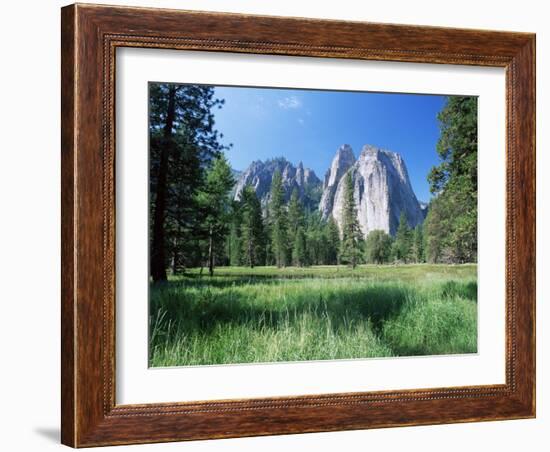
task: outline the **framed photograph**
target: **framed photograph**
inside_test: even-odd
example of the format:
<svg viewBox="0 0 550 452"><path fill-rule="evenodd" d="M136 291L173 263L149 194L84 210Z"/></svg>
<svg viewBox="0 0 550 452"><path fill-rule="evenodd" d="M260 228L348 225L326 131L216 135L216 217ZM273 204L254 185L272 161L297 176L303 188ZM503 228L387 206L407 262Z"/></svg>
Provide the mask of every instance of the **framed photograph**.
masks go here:
<svg viewBox="0 0 550 452"><path fill-rule="evenodd" d="M75 4L62 8L62 443L79 447L524 418L535 417L535 38L534 34Z"/></svg>

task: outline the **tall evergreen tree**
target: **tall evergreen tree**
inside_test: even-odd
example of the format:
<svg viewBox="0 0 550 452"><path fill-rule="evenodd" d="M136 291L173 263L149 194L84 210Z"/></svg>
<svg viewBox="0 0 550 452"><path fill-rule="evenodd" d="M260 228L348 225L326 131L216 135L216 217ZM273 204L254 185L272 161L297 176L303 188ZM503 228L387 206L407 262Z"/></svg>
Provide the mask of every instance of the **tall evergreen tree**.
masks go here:
<svg viewBox="0 0 550 452"><path fill-rule="evenodd" d="M305 225L305 217L304 208L300 200L297 188L294 188L288 205L288 241L292 244L291 255L293 264L301 266L305 265L306 247L306 236L304 231ZM302 237L298 237L298 232L302 229ZM295 250L296 246L300 246L300 250ZM300 259L296 259L298 255Z"/></svg>
<svg viewBox="0 0 550 452"><path fill-rule="evenodd" d="M340 256L341 261L355 268L360 262L361 255L362 235L357 217L357 210L355 204L353 180L351 170L345 175L344 196L342 227L342 236Z"/></svg>
<svg viewBox="0 0 550 452"><path fill-rule="evenodd" d="M154 281L166 280L166 255L165 251L166 245L165 229L167 202L169 156L174 147L174 140L173 140L176 109L176 98L177 88L174 86L170 86L166 95L166 104L164 114L164 122L161 133L157 130L154 131L157 139L154 139L153 130L150 130L151 138L151 153L158 148L158 168L155 182L155 200L153 218L153 228L151 252L151 273Z"/></svg>
<svg viewBox="0 0 550 452"><path fill-rule="evenodd" d="M203 226L207 240L208 268L210 276L214 275L215 257L219 251L218 247L224 244L228 230L228 226L230 202L229 194L235 183L231 169L226 159L222 154L215 158L211 167L207 173L204 187L198 195L199 203L204 214L202 226Z"/></svg>
<svg viewBox="0 0 550 452"><path fill-rule="evenodd" d="M306 239L304 229L301 225L296 232L293 246L292 255L293 265L301 267L307 265Z"/></svg>
<svg viewBox="0 0 550 452"><path fill-rule="evenodd" d="M227 258L231 266L237 266L241 265L242 256L241 255L242 251L241 230L242 219L241 202L233 201L231 204L230 224L226 250Z"/></svg>
<svg viewBox="0 0 550 452"><path fill-rule="evenodd" d="M444 204L446 200L441 197L436 197L430 201L429 210L423 225L424 235L424 245L426 261L430 263L445 262L451 263L449 253L445 251L445 245L447 237L449 217L445 215L446 207Z"/></svg>
<svg viewBox="0 0 550 452"><path fill-rule="evenodd" d="M392 237L384 231L380 230L373 230L368 235L365 243L366 259L367 263L382 264L386 263L390 260L392 245Z"/></svg>
<svg viewBox="0 0 550 452"><path fill-rule="evenodd" d="M263 241L264 245L264 254L263 252L265 266L266 265L270 266L275 264L275 260L273 252L272 243L272 235L271 222L269 214L269 209L264 210L264 218L263 216L264 224L264 237Z"/></svg>
<svg viewBox="0 0 550 452"><path fill-rule="evenodd" d="M304 209L301 202L299 196L298 191L295 187L292 192L288 207L288 228L289 238L293 240L300 227L304 228L305 224L305 218Z"/></svg>
<svg viewBox="0 0 550 452"><path fill-rule="evenodd" d="M437 197L431 202L426 221L427 246L428 260L436 262L475 262L477 258L477 98L471 97L452 96L448 98L446 104L438 116L441 132L437 147L437 151L441 160L438 166L433 167L428 177L431 191Z"/></svg>
<svg viewBox="0 0 550 452"><path fill-rule="evenodd" d="M223 100L214 99L214 91L212 87L197 85L181 85L152 83L149 90L149 165L150 197L150 272L154 281L166 280L166 269L171 253L172 267L179 267L193 262L199 248L197 244L198 230L200 226L200 214L195 201L197 192L204 179L204 170L215 156L219 154L224 148L219 142L220 135L215 131L212 110L216 107L221 107Z"/></svg>
<svg viewBox="0 0 550 452"><path fill-rule="evenodd" d="M282 179L280 171L276 170L273 175L270 194L269 211L270 227L272 247L272 251L275 263L279 268L287 265L288 251L288 235L287 214L284 203L284 191L282 183Z"/></svg>
<svg viewBox="0 0 550 452"><path fill-rule="evenodd" d="M330 216L325 229L326 242L327 246L326 260L323 264L333 265L337 265L339 262L340 240L340 235L339 231L338 226L332 216Z"/></svg>
<svg viewBox="0 0 550 452"><path fill-rule="evenodd" d="M305 218L305 226L304 230L306 239L306 245L307 265L316 265L324 263L326 259L326 238L324 232L325 224L317 210L313 212L308 212Z"/></svg>
<svg viewBox="0 0 550 452"><path fill-rule="evenodd" d="M240 233L238 226L235 222L231 222L229 229L229 235L227 243L227 258L230 266L239 266L241 263L241 257L242 243Z"/></svg>
<svg viewBox="0 0 550 452"><path fill-rule="evenodd" d="M251 268L264 262L265 258L264 232L261 205L253 188L248 186L243 190L242 197L242 216L241 233L242 247L243 263Z"/></svg>
<svg viewBox="0 0 550 452"><path fill-rule="evenodd" d="M414 262L419 263L424 262L424 237L422 224L418 224L414 229L412 233L412 244L411 255Z"/></svg>
<svg viewBox="0 0 550 452"><path fill-rule="evenodd" d="M393 246L393 251L394 257L397 261L406 262L410 261L411 247L411 231L407 221L406 216L403 210L400 215L399 223L397 231L395 236L395 240Z"/></svg>

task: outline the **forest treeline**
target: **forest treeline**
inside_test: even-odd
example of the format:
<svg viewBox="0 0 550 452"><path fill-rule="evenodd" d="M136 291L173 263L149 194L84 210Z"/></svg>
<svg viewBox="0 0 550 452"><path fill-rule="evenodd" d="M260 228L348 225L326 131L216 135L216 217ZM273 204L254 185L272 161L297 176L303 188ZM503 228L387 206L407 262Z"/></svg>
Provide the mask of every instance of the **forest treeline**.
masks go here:
<svg viewBox="0 0 550 452"><path fill-rule="evenodd" d="M318 211L308 211L302 204L295 188L287 205L284 204L284 193L280 171L274 174L266 215L262 214L260 201L251 187L246 187L240 200L232 202L228 237L217 261L222 265L241 266L274 265L278 267L293 266L302 267L312 265L330 265L345 264L354 267L362 263L382 264L391 262L416 263L425 262L424 239L421 224L412 230L408 225L405 216L401 215L398 229L395 238L382 231L372 231L365 239L360 229L353 198L353 188L351 176L347 177L345 188L346 195L341 234L338 226L332 217L326 221L322 220Z"/></svg>
<svg viewBox="0 0 550 452"><path fill-rule="evenodd" d="M372 231L365 239L360 229L353 197L353 181L350 173L346 176L345 193L341 231L334 220L323 221L318 212L302 205L297 190L286 204L280 172L274 172L267 206L264 210L252 187L245 187L238 201L233 199L234 178L232 170L225 156L220 134L214 128L214 109L223 107L224 101L214 97L214 88L207 86L151 83L149 88L150 102L149 134L150 138L150 269L153 281L165 280L168 272L178 274L190 267L207 268L212 275L216 266L296 266L345 264L354 267L362 263L476 262L477 256L477 99L470 97L450 97L438 116L441 132L437 148L441 163L432 169L428 177L433 196L425 222L412 230L402 213L395 237L381 231Z"/></svg>

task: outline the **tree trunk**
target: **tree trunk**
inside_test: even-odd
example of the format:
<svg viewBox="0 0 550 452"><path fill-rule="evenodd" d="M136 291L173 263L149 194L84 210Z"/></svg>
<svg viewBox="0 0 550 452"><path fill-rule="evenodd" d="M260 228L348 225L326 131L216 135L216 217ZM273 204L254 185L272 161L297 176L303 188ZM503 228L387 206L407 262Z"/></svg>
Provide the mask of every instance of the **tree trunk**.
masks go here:
<svg viewBox="0 0 550 452"><path fill-rule="evenodd" d="M176 88L172 85L169 89L169 97L167 111L166 122L164 130L164 141L161 147L161 151L155 203L155 209L153 219L153 236L151 248L151 275L154 282L167 280L166 268L165 245L165 223L167 203L167 186L169 157L169 153L172 146L172 132L175 114L175 98Z"/></svg>
<svg viewBox="0 0 550 452"><path fill-rule="evenodd" d="M209 243L208 260L209 274L211 277L213 276L214 268L213 243L213 230L212 225L209 230Z"/></svg>

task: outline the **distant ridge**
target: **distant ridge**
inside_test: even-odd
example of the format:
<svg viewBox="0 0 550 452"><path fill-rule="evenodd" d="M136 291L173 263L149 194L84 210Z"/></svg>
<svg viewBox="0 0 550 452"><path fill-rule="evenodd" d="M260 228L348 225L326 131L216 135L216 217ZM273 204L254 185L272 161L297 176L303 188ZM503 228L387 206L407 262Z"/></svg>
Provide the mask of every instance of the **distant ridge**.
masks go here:
<svg viewBox="0 0 550 452"><path fill-rule="evenodd" d="M340 229L342 225L344 180L346 174L351 173L354 186L354 197L360 226L364 236L374 230L382 230L394 236L397 229L401 212L404 212L409 226L414 227L423 222L427 211L427 205L418 201L412 188L404 160L400 154L370 145L364 145L357 160L350 145L344 144L338 148L322 183L311 169L305 167L301 161L296 167L283 157L261 161L254 161L243 172L233 171L237 181L234 192L234 199L239 200L245 187L250 186L254 189L261 202L264 212L268 204L273 175L277 170L281 173L286 202L290 199L293 190L296 189L304 206L311 211L318 210L324 221L333 216Z"/></svg>
<svg viewBox="0 0 550 452"><path fill-rule="evenodd" d="M283 188L285 192L285 201L289 200L294 189L297 189L300 198L305 207L309 209L317 209L322 187L321 182L312 169L304 168L302 162L295 166L283 157L263 161L253 161L246 170L241 173L236 185L235 190L234 199L239 200L244 189L247 185L253 187L265 210L268 203L273 175L278 170L282 176Z"/></svg>

